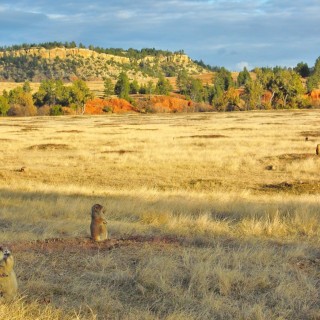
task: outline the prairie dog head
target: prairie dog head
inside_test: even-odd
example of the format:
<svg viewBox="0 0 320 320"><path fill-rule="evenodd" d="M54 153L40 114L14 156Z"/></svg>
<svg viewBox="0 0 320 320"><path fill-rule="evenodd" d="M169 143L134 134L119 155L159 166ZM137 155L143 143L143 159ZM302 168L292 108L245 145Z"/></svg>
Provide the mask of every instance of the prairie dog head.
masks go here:
<svg viewBox="0 0 320 320"><path fill-rule="evenodd" d="M92 219L98 218L101 217L101 218L104 217L105 210L103 206L99 204L95 204L94 206L93 204L91 211L91 215Z"/></svg>
<svg viewBox="0 0 320 320"><path fill-rule="evenodd" d="M5 259L7 259L10 255L11 257L11 253L9 249L7 248L3 248L1 245L0 248L0 260Z"/></svg>
<svg viewBox="0 0 320 320"><path fill-rule="evenodd" d="M0 250L0 269L5 272L10 272L12 269L14 264L14 260L12 255L9 249L5 248L4 249L1 245Z"/></svg>

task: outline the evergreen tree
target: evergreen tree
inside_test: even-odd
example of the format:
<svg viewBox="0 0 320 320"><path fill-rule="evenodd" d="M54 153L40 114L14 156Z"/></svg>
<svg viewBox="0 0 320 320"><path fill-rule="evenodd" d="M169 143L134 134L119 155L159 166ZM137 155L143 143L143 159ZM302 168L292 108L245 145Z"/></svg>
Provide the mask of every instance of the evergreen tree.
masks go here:
<svg viewBox="0 0 320 320"><path fill-rule="evenodd" d="M310 70L307 63L300 62L300 63L296 64L298 65L293 69L299 74L300 74L301 77L306 78L310 75Z"/></svg>
<svg viewBox="0 0 320 320"><path fill-rule="evenodd" d="M320 57L318 57L315 63L315 65L312 73L310 77L308 78L307 83L307 88L309 92L313 90L314 89L318 88L320 83Z"/></svg>
<svg viewBox="0 0 320 320"><path fill-rule="evenodd" d="M1 97L0 95L0 115L2 116L6 116L8 111L10 107L8 98L2 95Z"/></svg>
<svg viewBox="0 0 320 320"><path fill-rule="evenodd" d="M261 106L261 102L262 96L264 93L264 89L260 81L253 81L251 78L245 85L245 93L244 98L246 105L246 109L249 110L255 109Z"/></svg>
<svg viewBox="0 0 320 320"><path fill-rule="evenodd" d="M198 102L202 102L203 100L203 86L201 80L199 79L190 78L188 85L188 94L191 100Z"/></svg>
<svg viewBox="0 0 320 320"><path fill-rule="evenodd" d="M137 81L138 80L133 80L130 84L130 94L137 94L139 91L139 85Z"/></svg>
<svg viewBox="0 0 320 320"><path fill-rule="evenodd" d="M186 70L184 68L183 70L179 72L176 80L176 84L179 90L179 93L184 95L187 94L188 87L189 77Z"/></svg>
<svg viewBox="0 0 320 320"><path fill-rule="evenodd" d="M139 90L139 94L146 94L147 93L147 89L145 84L144 84L140 86Z"/></svg>
<svg viewBox="0 0 320 320"><path fill-rule="evenodd" d="M256 81L260 82L264 90L267 90L271 92L270 105L275 108L279 107L281 105L286 107L287 103L293 101L298 95L303 93L304 89L299 75L294 71L281 68L275 69L257 69L256 71L257 77Z"/></svg>
<svg viewBox="0 0 320 320"><path fill-rule="evenodd" d="M74 104L79 111L80 108L82 115L85 111L85 105L88 100L93 98L93 95L86 84L83 80L75 80L70 88L71 99L71 103L75 103Z"/></svg>
<svg viewBox="0 0 320 320"><path fill-rule="evenodd" d="M111 78L104 78L104 97L109 97L113 95L114 93L114 89L115 87L113 83L112 82Z"/></svg>
<svg viewBox="0 0 320 320"><path fill-rule="evenodd" d="M226 69L223 66L216 74L214 78L214 88L215 86L218 90L223 92L228 90L229 88L234 86L234 82L232 78L231 72Z"/></svg>
<svg viewBox="0 0 320 320"><path fill-rule="evenodd" d="M147 93L148 95L149 93L149 99L152 93L153 94L155 90L154 84L153 84L152 80L149 80L146 87Z"/></svg>
<svg viewBox="0 0 320 320"><path fill-rule="evenodd" d="M29 92L29 94L32 90L30 84L30 82L29 81L25 81L23 85L23 87L22 87L24 92Z"/></svg>
<svg viewBox="0 0 320 320"><path fill-rule="evenodd" d="M250 74L247 69L248 68L244 67L243 71L239 72L237 79L237 83L238 87L244 86L247 82L251 80L251 78Z"/></svg>
<svg viewBox="0 0 320 320"><path fill-rule="evenodd" d="M282 99L281 100L281 104L282 102L285 108L288 102L292 102L298 95L304 93L304 88L301 81L300 76L294 71L287 70L283 70L281 71L276 73L275 78L275 83L277 87L277 91L276 92L278 100Z"/></svg>
<svg viewBox="0 0 320 320"><path fill-rule="evenodd" d="M36 115L37 111L37 109L34 105L31 93L29 92L25 92L22 87L17 87L9 92L9 100L10 108L8 111L8 115L13 116L32 116Z"/></svg>
<svg viewBox="0 0 320 320"><path fill-rule="evenodd" d="M51 79L53 80L46 80L42 82L41 82L40 86L38 90L39 91L34 94L35 105L40 106L47 105L52 106L57 104L66 105L69 103L69 88L64 87L63 82L60 80L55 80Z"/></svg>
<svg viewBox="0 0 320 320"><path fill-rule="evenodd" d="M156 85L155 92L160 95L167 95L172 91L172 87L168 79L166 79L162 76L160 76Z"/></svg>
<svg viewBox="0 0 320 320"><path fill-rule="evenodd" d="M115 94L120 98L126 99L127 100L129 99L130 85L128 76L123 72L121 72L118 77L118 79L115 85Z"/></svg>

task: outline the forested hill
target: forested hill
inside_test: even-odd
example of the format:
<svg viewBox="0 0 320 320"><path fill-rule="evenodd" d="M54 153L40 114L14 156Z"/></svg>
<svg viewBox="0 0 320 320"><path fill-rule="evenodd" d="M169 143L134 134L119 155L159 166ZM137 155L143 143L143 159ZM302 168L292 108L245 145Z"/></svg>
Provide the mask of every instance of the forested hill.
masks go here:
<svg viewBox="0 0 320 320"><path fill-rule="evenodd" d="M181 70L185 70L190 74L199 74L211 67L206 65L201 61L193 61L182 51L174 52L152 49L144 49L140 50L130 49L126 50L120 49L106 49L90 46L87 48L82 45L76 46L75 43L63 43L54 42L35 45L35 44L30 45L26 44L0 48L0 81L12 81L21 82L27 80L37 82L47 79L60 79L66 81L70 81L75 78L80 78L86 80L101 80L106 77L116 79L122 71L126 72L130 77L139 80L143 78L156 78L160 76L176 76Z"/></svg>

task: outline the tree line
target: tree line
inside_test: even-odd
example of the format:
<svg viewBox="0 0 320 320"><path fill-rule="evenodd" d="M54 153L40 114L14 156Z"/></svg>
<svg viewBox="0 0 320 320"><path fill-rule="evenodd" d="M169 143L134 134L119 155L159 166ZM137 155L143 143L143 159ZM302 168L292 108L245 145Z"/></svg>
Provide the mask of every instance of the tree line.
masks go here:
<svg viewBox="0 0 320 320"><path fill-rule="evenodd" d="M59 115L65 113L63 108L66 108L73 112L82 113L84 112L86 101L94 97L93 95L83 80L75 80L70 86L66 86L61 80L44 80L40 85L39 90L33 94L31 89L30 82L26 81L23 85L9 91L4 90L0 98L0 116L23 116L46 115Z"/></svg>
<svg viewBox="0 0 320 320"><path fill-rule="evenodd" d="M88 100L94 98L93 94L89 89L85 81L78 79L73 81L71 85L67 85L61 80L50 79L41 82L38 91L32 94L31 86L29 81L25 81L23 85L9 91L4 90L0 98L0 116L23 116L46 115L57 115L73 113L83 113L85 110L85 105ZM130 82L126 72L120 72L115 85L109 77L104 80L104 97L109 98L115 95L119 98L125 99L132 103L135 103L131 95L139 93L142 94L153 94L166 95L173 91L169 81L165 77L161 76L155 84L151 81L144 85L139 85L136 79Z"/></svg>
<svg viewBox="0 0 320 320"><path fill-rule="evenodd" d="M186 69L181 68L177 71L176 82L177 92L189 100L199 103L211 105L213 110L222 111L266 109L291 108L305 108L318 106L319 102L310 101L306 93L319 88L320 82L320 56L316 61L314 67L310 68L306 63L301 62L294 68L284 68L280 67L268 68L256 68L250 72L245 68L239 73L236 79L232 78L232 73L224 67L216 68L211 81L205 84L195 76L188 73ZM37 93L31 94L30 82L26 81L23 85L8 92L4 91L0 97L0 115L32 115L39 114L39 110L54 115L65 113L66 110L72 110L76 112L83 112L86 101L94 97L83 80L75 80L69 85L64 85L65 77L56 70L54 78L50 69L45 69L49 79L43 78ZM104 97L107 98L115 95L135 104L135 94L157 95L167 95L174 90L169 81L163 74L159 73L157 79L142 83L136 80L130 81L126 71L121 71L114 84L114 78L104 76ZM36 57L21 56L18 60L17 70L26 70L22 67L38 63ZM73 64L64 66L60 71L75 68ZM28 72L33 72L31 67ZM61 59L55 59L57 63ZM14 58L8 56L9 60Z"/></svg>
<svg viewBox="0 0 320 320"><path fill-rule="evenodd" d="M308 90L311 90L318 87L320 83L320 59L318 59L315 67L306 82L306 86L303 85L301 75L298 70L277 67L271 68L255 68L251 73L245 68L239 73L236 80L233 79L232 73L223 67L214 73L211 83L203 84L201 80L191 75L185 70L181 70L176 78L176 86L179 93L189 100L199 103L203 103L210 104L217 111L245 110L266 109L304 108L313 107L311 101L306 94ZM104 78L104 93L105 97L116 94L117 96L132 102L132 98L129 94L154 94L167 95L173 90L169 80L161 76L155 84L151 80L146 84L139 85L136 80L130 82L128 77L124 71L119 76L115 86L110 78Z"/></svg>
<svg viewBox="0 0 320 320"><path fill-rule="evenodd" d="M304 108L313 106L305 93L307 89L303 86L300 74L294 70L275 67L277 68L256 68L252 74L245 67L238 75L235 81L232 77L232 73L224 68L220 68L214 75L211 83L203 84L201 80L188 74L186 70L181 70L176 78L177 91L187 99L196 103L204 103L212 106L212 110L222 111L291 108ZM23 85L8 92L4 91L0 97L0 115L19 116L29 116L39 114L61 115L72 111L79 113L84 112L86 101L94 97L83 80L74 80L71 85L67 85L61 80L50 79L42 81L37 92L31 93L30 82L26 81ZM156 95L169 95L173 90L172 86L167 78L160 76L157 80L139 84L137 80L130 81L126 72L121 72L115 82L109 77L104 78L104 98L109 98L115 96L127 100L131 103L136 105L135 94ZM313 85L318 86L320 82L320 62L318 58L316 66L306 82L311 81Z"/></svg>
<svg viewBox="0 0 320 320"><path fill-rule="evenodd" d="M244 110L265 109L294 108L307 108L320 105L318 101L311 101L307 94L320 87L320 56L316 61L314 67L309 68L307 64L303 62L298 63L295 68L284 68L279 66L272 68L263 67L253 69L251 73L245 68L239 73L236 80L234 80L230 71L223 67L216 69L211 83L203 85L201 81L189 75L186 71L182 70L177 77L177 85L179 92L194 101L207 103L213 106L218 111Z"/></svg>

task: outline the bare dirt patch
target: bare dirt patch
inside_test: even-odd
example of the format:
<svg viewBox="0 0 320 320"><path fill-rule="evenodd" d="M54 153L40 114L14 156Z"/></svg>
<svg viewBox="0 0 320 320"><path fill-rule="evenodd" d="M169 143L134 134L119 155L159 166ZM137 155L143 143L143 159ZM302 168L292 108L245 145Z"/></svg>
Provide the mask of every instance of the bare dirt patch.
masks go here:
<svg viewBox="0 0 320 320"><path fill-rule="evenodd" d="M320 255L316 255L312 257L302 257L291 259L290 262L292 265L301 271L305 273L312 273L316 272L319 278L320 276Z"/></svg>
<svg viewBox="0 0 320 320"><path fill-rule="evenodd" d="M261 191L269 191L273 192L275 191L279 192L283 192L295 194L316 194L320 193L320 181L299 181L289 182L285 181L283 182L271 184L265 184L261 185L260 190Z"/></svg>
<svg viewBox="0 0 320 320"><path fill-rule="evenodd" d="M57 131L57 133L81 133L84 131L76 130L59 130L61 131Z"/></svg>
<svg viewBox="0 0 320 320"><path fill-rule="evenodd" d="M121 149L119 150L112 150L104 151L101 153L106 154L117 154L122 155L126 153L135 153L138 151L128 150Z"/></svg>
<svg viewBox="0 0 320 320"><path fill-rule="evenodd" d="M21 129L22 133L23 132L38 131L39 129L39 128L32 126L28 126Z"/></svg>
<svg viewBox="0 0 320 320"><path fill-rule="evenodd" d="M286 123L280 122L264 122L266 123L261 123L261 125L282 125L280 126L284 125L288 125Z"/></svg>
<svg viewBox="0 0 320 320"><path fill-rule="evenodd" d="M311 130L309 131L304 131L300 132L300 135L303 136L316 137L320 137L320 131L318 130Z"/></svg>
<svg viewBox="0 0 320 320"><path fill-rule="evenodd" d="M277 160L284 163L291 163L295 161L301 161L309 159L318 159L319 157L314 153L284 153L286 154L282 154L275 156L270 156L264 158L264 159L270 162L271 161Z"/></svg>
<svg viewBox="0 0 320 320"><path fill-rule="evenodd" d="M221 181L214 179L193 179L189 181L189 183L190 187L195 188L204 188L209 189L218 186L218 187L222 185Z"/></svg>
<svg viewBox="0 0 320 320"><path fill-rule="evenodd" d="M8 123L9 124L5 123L0 123L0 127L23 127L24 125L22 124Z"/></svg>
<svg viewBox="0 0 320 320"><path fill-rule="evenodd" d="M224 138L228 138L228 136L217 134L211 134L207 135L195 135L187 136L183 136L177 137L182 139L185 138L203 138L207 139Z"/></svg>
<svg viewBox="0 0 320 320"><path fill-rule="evenodd" d="M246 131L252 131L256 129L250 128L234 127L229 127L231 128L227 128L221 129L226 131L231 130L229 131L233 130Z"/></svg>
<svg viewBox="0 0 320 320"><path fill-rule="evenodd" d="M37 145L33 145L27 148L29 150L68 150L71 148L68 145L64 144L41 144Z"/></svg>
<svg viewBox="0 0 320 320"><path fill-rule="evenodd" d="M281 160L287 160L292 161L297 160L301 160L313 158L317 158L318 157L314 154L308 153L293 153L289 154L283 154L278 156L278 159Z"/></svg>
<svg viewBox="0 0 320 320"><path fill-rule="evenodd" d="M15 252L27 252L31 250L39 252L55 253L56 252L67 252L72 253L80 252L84 250L89 251L95 251L98 249L101 251L106 251L125 246L136 246L140 244L147 243L161 245L172 244L181 245L182 241L175 237L171 236L164 237L150 236L151 237L143 236L133 236L128 238L110 239L100 242L95 242L88 238L54 238L42 240L29 241L13 243L10 243L10 248Z"/></svg>
<svg viewBox="0 0 320 320"><path fill-rule="evenodd" d="M148 128L150 129L146 128L136 128L133 130L142 131L157 131L160 129L153 128L155 129ZM125 128L128 129L132 129L130 128Z"/></svg>

